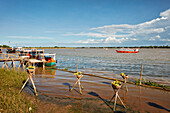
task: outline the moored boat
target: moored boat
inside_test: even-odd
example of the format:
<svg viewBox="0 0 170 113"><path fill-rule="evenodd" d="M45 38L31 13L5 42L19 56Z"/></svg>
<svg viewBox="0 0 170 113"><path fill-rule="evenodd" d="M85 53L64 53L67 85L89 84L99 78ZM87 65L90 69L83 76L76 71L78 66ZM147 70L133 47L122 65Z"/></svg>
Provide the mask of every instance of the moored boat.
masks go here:
<svg viewBox="0 0 170 113"><path fill-rule="evenodd" d="M24 49L24 50L20 52L20 56L29 56L29 58L39 59L37 58L39 58L39 54L42 54L43 52L43 50L33 49Z"/></svg>
<svg viewBox="0 0 170 113"><path fill-rule="evenodd" d="M139 51L139 49L132 49L126 48L122 48L118 50L115 51L118 53L138 53Z"/></svg>
<svg viewBox="0 0 170 113"><path fill-rule="evenodd" d="M20 47L9 47L11 48L7 48L6 52L9 53L20 53L24 51L24 48Z"/></svg>
<svg viewBox="0 0 170 113"><path fill-rule="evenodd" d="M44 57L46 62L45 63L46 66L52 66L56 64L55 55L57 54L40 54L40 55L39 59L42 60L43 60L43 55Z"/></svg>
<svg viewBox="0 0 170 113"><path fill-rule="evenodd" d="M24 48L22 47L16 47L15 50L15 52L20 53L24 51Z"/></svg>
<svg viewBox="0 0 170 113"><path fill-rule="evenodd" d="M15 53L16 51L15 52L16 49L12 47L13 48L7 48L6 52L9 53Z"/></svg>

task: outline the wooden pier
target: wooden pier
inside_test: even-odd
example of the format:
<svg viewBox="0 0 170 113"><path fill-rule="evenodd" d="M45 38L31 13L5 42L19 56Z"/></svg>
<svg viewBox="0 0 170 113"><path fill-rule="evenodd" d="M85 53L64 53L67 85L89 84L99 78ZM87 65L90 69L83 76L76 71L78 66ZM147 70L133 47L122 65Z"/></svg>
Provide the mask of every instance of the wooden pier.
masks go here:
<svg viewBox="0 0 170 113"><path fill-rule="evenodd" d="M40 61L42 60L33 59L29 59L29 56L19 56L19 54L11 54L1 53L0 56L0 62L4 62L4 65L3 63L2 68L5 68L5 66L8 70L8 68L12 68L13 66L14 70L16 68L20 69L19 68L21 68L22 65L23 69L25 69L25 67L32 65L33 66L34 64L34 67L36 63L37 64L41 63L44 69L45 67L45 62L47 61L44 60ZM18 61L20 62L18 67L15 65L15 62ZM11 63L9 67L7 62L10 62Z"/></svg>

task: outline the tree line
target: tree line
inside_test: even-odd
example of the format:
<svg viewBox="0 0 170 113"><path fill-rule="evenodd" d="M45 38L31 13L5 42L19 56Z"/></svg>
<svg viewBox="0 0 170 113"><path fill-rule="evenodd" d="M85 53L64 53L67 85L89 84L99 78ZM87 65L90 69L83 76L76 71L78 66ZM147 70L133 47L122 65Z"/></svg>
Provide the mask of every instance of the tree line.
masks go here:
<svg viewBox="0 0 170 113"><path fill-rule="evenodd" d="M120 46L116 47L112 46L114 47L60 47L56 46L52 47L22 47L25 48L38 48L42 49L49 48L47 49L60 48L170 48L170 46L166 45L167 46L163 45L161 46L137 46L127 47L129 46L123 47ZM11 46L5 45L0 45L0 47L4 48L8 48Z"/></svg>

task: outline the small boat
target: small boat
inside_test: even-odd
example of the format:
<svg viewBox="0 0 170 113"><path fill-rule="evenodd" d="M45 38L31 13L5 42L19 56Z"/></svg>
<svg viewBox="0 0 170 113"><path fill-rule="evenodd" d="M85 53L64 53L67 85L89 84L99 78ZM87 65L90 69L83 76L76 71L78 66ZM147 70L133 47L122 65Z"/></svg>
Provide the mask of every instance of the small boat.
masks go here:
<svg viewBox="0 0 170 113"><path fill-rule="evenodd" d="M52 66L56 64L55 55L57 54L44 54L39 54L40 57L38 58L41 60L43 60L43 55L44 55L45 61L46 61L45 64L47 66Z"/></svg>
<svg viewBox="0 0 170 113"><path fill-rule="evenodd" d="M15 47L15 51L18 53L22 52L22 51L25 49L21 47L17 47L16 49Z"/></svg>
<svg viewBox="0 0 170 113"><path fill-rule="evenodd" d="M36 58L34 59L38 58L37 59L39 58L39 54L42 54L43 52L43 50L33 49L22 49L24 50L20 52L20 56L29 56L29 58Z"/></svg>
<svg viewBox="0 0 170 113"><path fill-rule="evenodd" d="M24 49L24 50L20 52L19 56L21 57L22 56L29 56L29 58L31 58L31 54L32 50Z"/></svg>
<svg viewBox="0 0 170 113"><path fill-rule="evenodd" d="M12 48L7 48L6 52L9 53L18 53L23 52L24 49L21 47L10 47Z"/></svg>
<svg viewBox="0 0 170 113"><path fill-rule="evenodd" d="M126 48L128 49L122 48L118 50L115 51L118 53L138 53L139 51L139 49L132 49Z"/></svg>
<svg viewBox="0 0 170 113"><path fill-rule="evenodd" d="M6 52L9 53L15 53L15 51L16 49L12 47L13 48L7 48Z"/></svg>

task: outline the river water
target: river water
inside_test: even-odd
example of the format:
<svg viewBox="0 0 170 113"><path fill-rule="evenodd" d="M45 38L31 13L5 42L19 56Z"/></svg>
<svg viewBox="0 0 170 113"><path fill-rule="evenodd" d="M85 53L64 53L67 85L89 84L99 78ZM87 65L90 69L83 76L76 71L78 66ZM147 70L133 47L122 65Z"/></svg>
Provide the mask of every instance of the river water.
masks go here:
<svg viewBox="0 0 170 113"><path fill-rule="evenodd" d="M122 72L129 75L131 79L132 78L136 78L139 79L141 70L141 64L143 64L143 68L142 77L147 80L162 83L160 84L165 84L170 86L170 49L141 49L140 48L139 53L134 54L124 53L117 53L115 50L117 49L107 49L109 50L101 49L45 49L45 53L56 53L56 60L59 62L56 64L58 68L63 69L67 68L68 70L75 71L77 70L77 59L78 61L78 71L82 71L84 73L94 74L113 78L121 78L120 73ZM4 62L0 62L0 66L2 66Z"/></svg>
<svg viewBox="0 0 170 113"><path fill-rule="evenodd" d="M163 84L168 84L169 86L170 80L170 49L140 49L139 53L135 54L123 53L116 53L115 49L107 49L109 50L101 49L46 49L45 52L48 53L56 53L56 59L58 62L57 64L58 68L65 69L63 68L68 68L68 70L76 71L77 67L77 58L78 60L78 67L79 71L82 71L87 73L96 74L96 73L107 76L107 73L109 76L113 74L113 75L117 74L118 76L122 72L129 75L131 77L135 78L139 78L139 77L141 70L141 64L143 64L143 73L142 71L143 78L145 78L152 81L160 82Z"/></svg>

